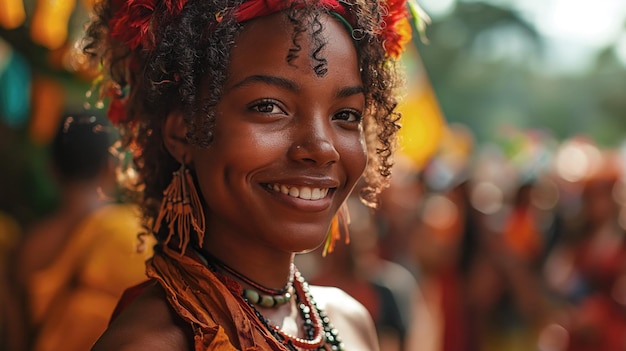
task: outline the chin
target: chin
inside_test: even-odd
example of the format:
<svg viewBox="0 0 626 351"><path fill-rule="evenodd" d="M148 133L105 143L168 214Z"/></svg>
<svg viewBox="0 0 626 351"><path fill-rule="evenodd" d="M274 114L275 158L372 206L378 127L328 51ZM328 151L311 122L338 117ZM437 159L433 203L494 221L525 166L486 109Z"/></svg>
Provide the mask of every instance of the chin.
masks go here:
<svg viewBox="0 0 626 351"><path fill-rule="evenodd" d="M291 230L285 230L285 234L280 236L283 238L282 243L276 243L291 252L296 253L303 253L312 251L323 245L327 235L328 227L321 228L317 227L318 228L295 228Z"/></svg>
<svg viewBox="0 0 626 351"><path fill-rule="evenodd" d="M326 238L326 234L321 240L312 245L310 245L306 247L301 248L297 250L292 250L293 253L299 254L303 254L311 252L316 250L321 247L324 243Z"/></svg>

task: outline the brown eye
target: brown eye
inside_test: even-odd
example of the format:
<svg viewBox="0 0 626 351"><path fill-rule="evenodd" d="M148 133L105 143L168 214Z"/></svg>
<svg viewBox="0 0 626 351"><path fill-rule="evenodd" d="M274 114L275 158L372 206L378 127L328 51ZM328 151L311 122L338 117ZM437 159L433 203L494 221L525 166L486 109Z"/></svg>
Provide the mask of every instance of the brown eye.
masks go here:
<svg viewBox="0 0 626 351"><path fill-rule="evenodd" d="M266 114L280 114L285 112L278 106L278 104L273 101L269 100L265 100L260 102L256 103L249 107L253 110L253 111Z"/></svg>
<svg viewBox="0 0 626 351"><path fill-rule="evenodd" d="M358 123L361 121L362 117L362 113L358 111L354 110L343 110L334 115L333 119L353 123Z"/></svg>

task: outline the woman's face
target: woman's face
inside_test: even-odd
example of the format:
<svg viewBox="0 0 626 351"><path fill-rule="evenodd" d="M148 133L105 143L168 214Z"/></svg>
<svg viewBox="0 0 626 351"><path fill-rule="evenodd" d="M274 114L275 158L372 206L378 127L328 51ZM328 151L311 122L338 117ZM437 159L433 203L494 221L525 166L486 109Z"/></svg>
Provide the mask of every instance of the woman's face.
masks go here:
<svg viewBox="0 0 626 351"><path fill-rule="evenodd" d="M232 49L229 75L217 112L213 141L207 149L195 147L192 156L203 197L206 201L207 233L206 245L213 249L249 246L289 252L298 252L315 248L323 241L331 220L354 186L366 166L366 155L361 120L365 103L356 52L350 35L340 22L329 16L323 18L324 29L321 36L328 42L317 56L327 59L327 73L319 78L312 68L320 62L311 59L312 47L307 33L299 38L302 47L296 59L289 63L285 59L292 46L292 26L281 13L254 20L246 24Z"/></svg>

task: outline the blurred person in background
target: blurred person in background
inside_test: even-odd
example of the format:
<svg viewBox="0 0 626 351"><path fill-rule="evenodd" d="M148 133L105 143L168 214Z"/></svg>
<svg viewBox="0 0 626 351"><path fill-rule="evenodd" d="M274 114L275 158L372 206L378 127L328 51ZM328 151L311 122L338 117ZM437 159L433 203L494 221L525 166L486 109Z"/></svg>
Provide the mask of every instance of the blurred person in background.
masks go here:
<svg viewBox="0 0 626 351"><path fill-rule="evenodd" d="M581 182L580 203L581 207L575 223L571 223L572 232L562 236L548 259L544 270L546 282L551 291L558 299L552 321L543 331L540 344L559 345L545 350L590 351L594 350L611 351L626 350L626 291L625 287L626 267L626 232L623 226L623 209L620 205L624 198L624 187L621 168L623 161L610 151L604 151L598 163L599 167L588 174Z"/></svg>
<svg viewBox="0 0 626 351"><path fill-rule="evenodd" d="M380 236L379 247L381 258L400 264L414 274L416 273L410 245L412 220L420 205L424 191L423 185L420 179L418 169L405 157L398 155L393 170L393 175L389 187L380 193L380 204L375 214L375 222Z"/></svg>
<svg viewBox="0 0 626 351"><path fill-rule="evenodd" d="M477 161L471 151L460 155L451 141L452 146L444 144L438 155L432 159L422 173L425 191L422 203L413 221L412 244L418 280L430 318L430 325L418 324L416 332L425 327L429 329L434 346L429 349L449 351L526 350L534 345L531 325L538 317L542 304L541 283L535 268L541 255L543 234L535 221L535 212L530 200L532 184L516 184L519 175L512 173L503 178L507 160L485 153L486 160ZM417 339L412 343L416 349L421 349L423 340ZM508 202L506 193L512 193Z"/></svg>
<svg viewBox="0 0 626 351"><path fill-rule="evenodd" d="M40 351L83 351L89 349L106 327L116 303L125 288L145 279L145 261L152 250L137 235L141 230L138 214L131 205L115 202L117 161L111 152L115 136L112 127L104 120L89 114L70 114L63 117L50 147L51 172L58 185L60 200L55 211L28 228L16 249L11 264L13 297L15 304L22 306L25 323L24 332L29 349Z"/></svg>
<svg viewBox="0 0 626 351"><path fill-rule="evenodd" d="M540 212L535 206L531 196L535 185L535 181L521 180L519 176L511 183L510 196L506 197L502 209L491 216L500 218L492 221L499 223L483 226L474 259L468 268L467 290L472 318L476 318L472 326L472 334L484 350L525 350L534 345L537 329L544 317L545 301L539 268L543 257L544 239L547 235L540 221Z"/></svg>
<svg viewBox="0 0 626 351"><path fill-rule="evenodd" d="M425 342L424 338L428 334L428 350L445 351L459 351L472 350L470 343L466 304L466 295L459 266L461 247L468 212L464 202L462 184L449 184L449 187L437 189L430 188L426 180L428 190L425 194L420 209L414 216L411 242L420 289L423 294L424 305L421 312L415 312L417 318L424 318L418 314L427 314L427 323L416 322L411 332L411 350L421 350Z"/></svg>
<svg viewBox="0 0 626 351"><path fill-rule="evenodd" d="M318 285L339 287L354 297L365 306L374 319L381 351L399 351L410 350L405 346L415 295L419 294L417 282L409 270L398 264L382 258L380 254L379 235L373 212L359 201L356 196L350 196L346 203L350 218L350 224L347 229L349 235L350 245L338 244L331 253L322 258L321 249L310 253L314 258L314 275L310 282Z"/></svg>
<svg viewBox="0 0 626 351"><path fill-rule="evenodd" d="M419 180L422 184L423 194L416 209L412 212L409 228L409 240L406 245L410 248L415 272L423 298L417 301L409 341L409 349L414 350L458 351L473 350L470 339L467 316L465 287L462 278L462 253L466 237L474 238L466 233L474 230L472 209L467 198L467 174L474 146L473 136L465 126L453 124L447 127L437 152L420 173Z"/></svg>

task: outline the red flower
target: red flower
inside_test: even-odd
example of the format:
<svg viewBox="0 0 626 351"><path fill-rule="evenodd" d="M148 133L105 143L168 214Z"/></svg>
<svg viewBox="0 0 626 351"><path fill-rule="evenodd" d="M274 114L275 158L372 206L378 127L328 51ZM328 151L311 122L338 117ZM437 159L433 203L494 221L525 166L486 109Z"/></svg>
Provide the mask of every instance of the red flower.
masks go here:
<svg viewBox="0 0 626 351"><path fill-rule="evenodd" d="M182 10L184 6L187 2L187 0L164 0L169 16L175 16L179 14Z"/></svg>
<svg viewBox="0 0 626 351"><path fill-rule="evenodd" d="M405 46L411 39L411 28L409 20L409 13L406 0L386 0L387 13L383 18L384 24L381 31L379 34L382 38L384 48L388 55L397 59L404 50Z"/></svg>
<svg viewBox="0 0 626 351"><path fill-rule="evenodd" d="M128 97L120 98L122 97L112 97L111 101L107 110L107 116L109 120L114 126L118 126L122 122L126 121L127 118L126 105Z"/></svg>
<svg viewBox="0 0 626 351"><path fill-rule="evenodd" d="M127 0L118 5L114 15L109 24L111 31L111 37L118 39L127 44L129 48L133 50L140 46L149 50L153 48L154 44L154 34L152 29L158 26L158 20L166 20L176 16L181 12L187 0L163 0L165 13L155 17L155 12L157 8L157 0Z"/></svg>
<svg viewBox="0 0 626 351"><path fill-rule="evenodd" d="M140 45L150 47L149 40L151 22L151 18L155 9L155 0L127 0L111 19L110 25L111 31L111 37L118 39L126 43L130 49L135 49Z"/></svg>

